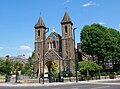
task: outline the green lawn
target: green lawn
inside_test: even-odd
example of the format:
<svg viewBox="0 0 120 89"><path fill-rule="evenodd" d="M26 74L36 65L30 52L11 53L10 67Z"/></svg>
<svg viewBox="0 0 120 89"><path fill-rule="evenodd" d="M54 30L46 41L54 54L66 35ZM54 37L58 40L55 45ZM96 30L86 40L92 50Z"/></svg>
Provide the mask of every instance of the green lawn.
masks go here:
<svg viewBox="0 0 120 89"><path fill-rule="evenodd" d="M5 79L5 75L0 75L0 80L1 80Z"/></svg>

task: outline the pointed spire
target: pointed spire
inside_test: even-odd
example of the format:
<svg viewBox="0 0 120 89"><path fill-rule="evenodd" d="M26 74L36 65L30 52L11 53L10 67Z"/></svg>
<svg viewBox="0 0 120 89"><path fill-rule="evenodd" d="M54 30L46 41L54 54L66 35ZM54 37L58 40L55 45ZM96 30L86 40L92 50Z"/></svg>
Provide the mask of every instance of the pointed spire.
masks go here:
<svg viewBox="0 0 120 89"><path fill-rule="evenodd" d="M68 11L66 11L63 18L61 22L61 24L67 23L71 23L73 26L73 24L67 12Z"/></svg>
<svg viewBox="0 0 120 89"><path fill-rule="evenodd" d="M42 17L40 17L36 25L35 24L35 28L39 28L42 27L46 29L46 27L42 19Z"/></svg>

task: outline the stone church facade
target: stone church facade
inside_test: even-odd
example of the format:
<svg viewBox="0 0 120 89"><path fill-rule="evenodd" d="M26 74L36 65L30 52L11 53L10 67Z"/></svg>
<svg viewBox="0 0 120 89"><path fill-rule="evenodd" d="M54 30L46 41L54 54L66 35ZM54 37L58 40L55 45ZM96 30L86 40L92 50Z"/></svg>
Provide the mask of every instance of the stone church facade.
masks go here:
<svg viewBox="0 0 120 89"><path fill-rule="evenodd" d="M34 45L35 49L34 52L35 56L34 61L34 71L36 74L40 74L43 73L43 65L44 67L44 73L49 72L50 72L50 69L52 61L55 60L57 64L58 73L62 71L69 71L74 72L75 70L75 57L74 46L73 31L73 27L72 29L73 24L67 12L66 11L62 20L61 19L61 24L62 36L56 32L55 31L53 27L53 30L50 35L46 38L46 33L48 29L44 23L42 19L42 17L40 17L37 23L37 25L36 23L34 27L35 29L35 40ZM44 59L44 63L43 61Z"/></svg>

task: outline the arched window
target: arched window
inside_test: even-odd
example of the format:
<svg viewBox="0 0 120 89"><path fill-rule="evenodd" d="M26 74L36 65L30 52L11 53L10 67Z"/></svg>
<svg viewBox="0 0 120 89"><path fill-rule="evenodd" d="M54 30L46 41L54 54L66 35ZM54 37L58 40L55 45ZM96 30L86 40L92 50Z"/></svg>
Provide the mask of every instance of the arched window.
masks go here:
<svg viewBox="0 0 120 89"><path fill-rule="evenodd" d="M52 43L50 41L50 50L52 47Z"/></svg>
<svg viewBox="0 0 120 89"><path fill-rule="evenodd" d="M57 36L53 34L52 37L52 39L55 39L56 37Z"/></svg>
<svg viewBox="0 0 120 89"><path fill-rule="evenodd" d="M38 36L40 36L40 30L38 30Z"/></svg>
<svg viewBox="0 0 120 89"><path fill-rule="evenodd" d="M65 26L65 33L68 33L67 28L67 26Z"/></svg>
<svg viewBox="0 0 120 89"><path fill-rule="evenodd" d="M57 42L53 41L53 48L56 48L56 43Z"/></svg>
<svg viewBox="0 0 120 89"><path fill-rule="evenodd" d="M68 51L66 51L66 57L68 57Z"/></svg>

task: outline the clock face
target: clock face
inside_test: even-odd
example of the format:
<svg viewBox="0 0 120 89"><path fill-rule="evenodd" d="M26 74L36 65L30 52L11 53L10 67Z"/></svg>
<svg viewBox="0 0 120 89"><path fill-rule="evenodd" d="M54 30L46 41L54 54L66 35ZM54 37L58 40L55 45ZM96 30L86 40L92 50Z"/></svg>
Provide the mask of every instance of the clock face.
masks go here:
<svg viewBox="0 0 120 89"><path fill-rule="evenodd" d="M57 38L56 37L53 33L52 38L53 39Z"/></svg>

